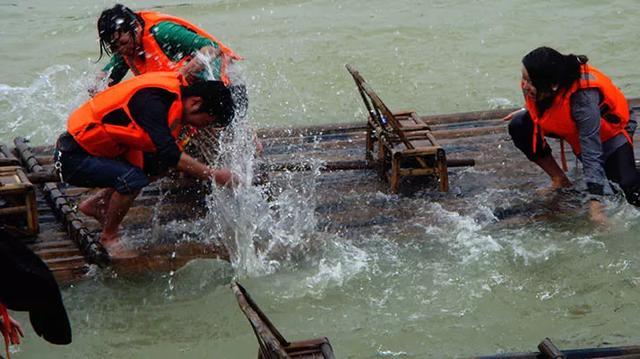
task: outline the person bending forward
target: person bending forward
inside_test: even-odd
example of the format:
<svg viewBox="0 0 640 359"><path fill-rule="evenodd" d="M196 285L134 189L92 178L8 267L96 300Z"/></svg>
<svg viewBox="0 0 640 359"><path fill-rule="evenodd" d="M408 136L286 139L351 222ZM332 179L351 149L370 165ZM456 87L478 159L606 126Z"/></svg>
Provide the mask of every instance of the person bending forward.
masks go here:
<svg viewBox="0 0 640 359"><path fill-rule="evenodd" d="M239 181L228 168L211 168L184 153L178 142L178 136L184 126L203 127L219 120L224 121L233 115L229 89L220 81L208 81L187 85L180 74L173 72L156 72L138 76L109 88L94 97L74 111L68 119L67 130L59 138L56 145L55 158L60 165L60 172L65 182L78 186L104 188L95 195L80 203L79 210L86 215L96 218L102 225L101 242L112 255L120 249L119 226L140 190L150 183L150 177L161 175L171 167L203 180L213 179L217 184L232 187Z"/></svg>
<svg viewBox="0 0 640 359"><path fill-rule="evenodd" d="M590 197L589 210L591 218L598 223L604 221L600 199L607 179L618 184L624 192L629 203L640 207L640 177L636 172L632 137L637 123L631 117L627 101L624 95L605 74L589 64L586 56L564 55L549 47L539 47L523 57L522 79L521 86L526 104L526 109L510 115L509 132L515 145L532 161L542 168L550 177L554 188L572 186L570 181L554 159L545 137L559 138L567 142L583 164L584 177Z"/></svg>

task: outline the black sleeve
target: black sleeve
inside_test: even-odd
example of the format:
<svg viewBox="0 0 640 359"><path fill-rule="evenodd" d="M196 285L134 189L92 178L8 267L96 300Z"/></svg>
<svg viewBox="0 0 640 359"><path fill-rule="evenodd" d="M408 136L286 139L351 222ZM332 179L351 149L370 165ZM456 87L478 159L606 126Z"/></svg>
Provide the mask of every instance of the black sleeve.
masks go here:
<svg viewBox="0 0 640 359"><path fill-rule="evenodd" d="M148 133L156 148L156 162L152 167L160 169L161 173L170 167L176 167L181 154L175 140L171 134L171 130L168 125L168 111L175 98L175 95L165 90L154 88L149 88L138 91L131 99L128 105L134 121ZM147 160L154 157L144 156Z"/></svg>

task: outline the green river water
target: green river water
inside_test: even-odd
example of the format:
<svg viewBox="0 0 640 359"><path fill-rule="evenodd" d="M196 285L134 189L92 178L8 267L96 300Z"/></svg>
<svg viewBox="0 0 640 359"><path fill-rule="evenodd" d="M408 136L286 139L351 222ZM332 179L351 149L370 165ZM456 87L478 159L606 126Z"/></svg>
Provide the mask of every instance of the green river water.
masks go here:
<svg viewBox="0 0 640 359"><path fill-rule="evenodd" d="M173 224L198 228L216 227L207 221L233 218L237 227L253 233L268 224L270 239L279 243L285 254L266 258L245 258L232 264L211 260L197 260L174 273L156 273L133 278L114 277L99 271L85 281L62 290L72 324L74 340L69 347L51 346L33 334L26 316L18 314L27 332L24 344L14 350L14 358L254 358L258 345L228 286L237 277L289 340L328 336L339 358L450 358L510 351L530 351L547 335L561 348L640 344L640 260L640 212L619 201L609 202L610 230L595 230L581 214L562 216L541 205L526 206L537 201L535 189L546 183L540 172L526 167L512 171L505 163L528 166L525 161L509 162L508 153L517 153L507 144L485 152L501 166L460 171L452 176L452 195L435 197L422 193L403 199L374 190L366 194L325 191L315 182L313 173L283 193L277 218L264 212L249 191L232 202L213 195L209 204L214 214L198 222ZM251 101L249 119L255 127L284 127L363 120L362 106L344 64L354 64L394 108L415 108L421 115L520 106L520 58L530 50L541 45L590 56L591 62L610 75L628 97L640 97L640 71L637 66L640 8L634 0L489 1L485 0L367 1L183 1L168 0L127 2L133 9L152 8L194 21L245 57L239 69L248 87ZM86 89L99 65L95 23L100 11L114 3L103 1L59 0L0 0L0 115L0 141L9 145L15 136L28 136L34 144L52 143L64 128L67 114L88 98ZM356 230L326 225L336 204L324 206L331 194L337 203L353 205L362 213L383 219ZM511 222L501 221L498 208L523 208Z"/></svg>

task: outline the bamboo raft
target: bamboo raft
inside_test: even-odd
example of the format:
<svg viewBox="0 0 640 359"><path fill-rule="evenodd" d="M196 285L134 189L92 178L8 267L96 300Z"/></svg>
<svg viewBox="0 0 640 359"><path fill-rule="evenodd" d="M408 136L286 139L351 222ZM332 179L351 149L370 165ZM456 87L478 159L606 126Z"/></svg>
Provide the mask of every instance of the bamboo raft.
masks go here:
<svg viewBox="0 0 640 359"><path fill-rule="evenodd" d="M53 170L53 146L31 146L23 138L15 138L13 146L0 145L0 167L18 167L32 185L35 207L29 210L23 205L7 210L0 202L0 219L9 216L11 222L22 214L37 213L37 234L30 237L30 246L47 264L62 285L80 280L91 271L92 266L110 267L119 273L138 273L148 270L168 271L177 269L194 258L218 258L227 261L229 256L223 245L193 241L169 243L154 243L138 250L134 257L111 260L97 238L100 230L100 224L75 210L76 204L90 194L90 189L61 185ZM363 184L359 177L359 191L388 191L388 187L375 176L376 165L365 158L369 127L364 119L362 122L280 129L270 128L259 130L258 135L264 146L264 152L257 171L268 174L285 171L305 171L311 168L307 159L312 158L323 162L321 169L327 179L322 184L344 192L353 190L354 184L347 176L331 176L338 171L362 173L373 180ZM509 144L510 140L502 118L515 109L492 110L441 115L420 116L421 120L429 124L432 134L447 153L447 167L469 166L476 159L476 167L489 168L494 160L487 152L494 150L496 144ZM139 233L147 229L151 218L162 223L177 219L202 215L205 211L204 196L208 189L206 185L190 178L167 178L151 184L141 192L122 224L130 232ZM370 218L359 218L355 216L328 218L328 222L336 220L351 221L351 225L367 225L373 222ZM640 99L630 99L630 106L640 106ZM33 227L23 226L19 231L33 231ZM518 156L524 162L524 156Z"/></svg>

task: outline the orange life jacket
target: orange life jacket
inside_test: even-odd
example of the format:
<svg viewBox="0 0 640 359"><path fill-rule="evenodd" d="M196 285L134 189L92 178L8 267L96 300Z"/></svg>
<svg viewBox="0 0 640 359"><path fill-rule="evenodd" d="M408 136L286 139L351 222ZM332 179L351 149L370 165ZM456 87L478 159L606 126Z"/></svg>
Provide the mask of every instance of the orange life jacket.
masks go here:
<svg viewBox="0 0 640 359"><path fill-rule="evenodd" d="M150 29L161 22L168 21L181 25L201 36L207 38L216 44L221 53L221 66L220 73L221 79L228 87L231 83L226 70L229 63L234 60L241 60L242 58L236 54L228 47L214 37L195 25L183 19L169 15L151 11L141 11L136 13L144 20L144 26L141 40L144 53L144 57L136 56L133 59L133 64L127 57L123 57L131 70L136 75L140 75L148 72L161 71L176 71L186 64L192 57L191 55L185 56L179 62L174 62L168 58L156 40Z"/></svg>
<svg viewBox="0 0 640 359"><path fill-rule="evenodd" d="M160 88L175 94L176 98L169 109L167 123L171 131L172 136L177 140L182 128L182 120L183 110L180 87L185 84L181 76L174 72L155 72L138 76L115 85L98 94L74 111L68 119L67 130L81 147L91 155L109 158L123 157L132 164L138 167L143 168L143 152L155 152L156 148L147 132L137 125L132 116L128 107L128 103L137 92L146 88ZM122 117L129 120L123 122Z"/></svg>
<svg viewBox="0 0 640 359"><path fill-rule="evenodd" d="M538 132L544 140L545 136L557 137L566 141L571 145L573 152L578 156L581 152L579 134L571 113L571 96L578 90L593 88L598 89L603 100L599 105L601 115L600 128L600 140L604 142L620 134L624 134L628 141L633 142L625 129L630 117L628 104L624 95L607 76L592 66L588 65L582 65L581 77L568 89L556 95L551 106L540 116L534 99L525 96L526 107L534 123L533 152L536 152L536 140Z"/></svg>

